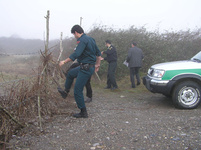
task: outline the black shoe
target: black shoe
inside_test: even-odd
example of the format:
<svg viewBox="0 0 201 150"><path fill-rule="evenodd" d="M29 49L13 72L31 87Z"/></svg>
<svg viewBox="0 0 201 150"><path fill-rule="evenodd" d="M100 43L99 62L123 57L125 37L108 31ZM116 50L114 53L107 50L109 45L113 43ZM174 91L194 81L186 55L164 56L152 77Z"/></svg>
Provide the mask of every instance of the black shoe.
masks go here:
<svg viewBox="0 0 201 150"><path fill-rule="evenodd" d="M88 118L88 114L86 108L82 108L80 112L80 113L73 114L73 117L78 118Z"/></svg>
<svg viewBox="0 0 201 150"><path fill-rule="evenodd" d="M131 86L131 88L135 88L135 86Z"/></svg>
<svg viewBox="0 0 201 150"><path fill-rule="evenodd" d="M115 90L119 88L118 87L115 87L111 88L111 90Z"/></svg>
<svg viewBox="0 0 201 150"><path fill-rule="evenodd" d="M107 86L103 89L110 89L112 88Z"/></svg>
<svg viewBox="0 0 201 150"><path fill-rule="evenodd" d="M68 91L64 90L59 87L57 89L60 94L64 100L67 96L68 94Z"/></svg>
<svg viewBox="0 0 201 150"><path fill-rule="evenodd" d="M85 101L85 103L89 103L92 102L92 98L90 98L88 97Z"/></svg>

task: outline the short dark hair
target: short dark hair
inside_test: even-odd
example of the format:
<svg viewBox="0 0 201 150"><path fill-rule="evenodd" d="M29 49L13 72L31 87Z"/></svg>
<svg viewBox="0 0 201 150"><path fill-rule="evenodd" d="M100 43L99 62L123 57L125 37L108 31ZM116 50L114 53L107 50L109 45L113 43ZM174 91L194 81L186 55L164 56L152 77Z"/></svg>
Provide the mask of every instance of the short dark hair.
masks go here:
<svg viewBox="0 0 201 150"><path fill-rule="evenodd" d="M82 34L83 32L84 34L84 31L81 26L77 25L74 25L71 30L71 33L75 33L75 31L78 33Z"/></svg>
<svg viewBox="0 0 201 150"><path fill-rule="evenodd" d="M132 42L133 45L136 46L137 46L137 43L136 42Z"/></svg>
<svg viewBox="0 0 201 150"><path fill-rule="evenodd" d="M111 44L111 41L110 40L106 40L105 43Z"/></svg>

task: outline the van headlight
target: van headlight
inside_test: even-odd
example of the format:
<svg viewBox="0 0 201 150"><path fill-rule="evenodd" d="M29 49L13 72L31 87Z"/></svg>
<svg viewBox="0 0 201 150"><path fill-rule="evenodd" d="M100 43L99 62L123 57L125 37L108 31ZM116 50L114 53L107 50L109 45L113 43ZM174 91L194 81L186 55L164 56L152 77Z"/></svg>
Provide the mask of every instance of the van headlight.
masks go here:
<svg viewBox="0 0 201 150"><path fill-rule="evenodd" d="M162 70L154 69L152 73L152 76L156 78L162 78L165 72L166 71Z"/></svg>

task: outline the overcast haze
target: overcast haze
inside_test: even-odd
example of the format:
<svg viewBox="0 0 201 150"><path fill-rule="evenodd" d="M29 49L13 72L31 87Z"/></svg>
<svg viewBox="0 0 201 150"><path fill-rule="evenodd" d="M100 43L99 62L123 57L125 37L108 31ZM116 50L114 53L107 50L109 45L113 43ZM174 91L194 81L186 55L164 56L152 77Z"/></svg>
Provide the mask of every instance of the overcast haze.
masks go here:
<svg viewBox="0 0 201 150"><path fill-rule="evenodd" d="M7 37L13 36L18 37L32 39L44 39L46 27L46 21L44 17L47 15L47 10L50 10L50 39L56 39L60 37L60 33L63 31L64 37L71 36L70 31L71 27L75 24L80 24L80 17L83 17L82 24L85 32L89 31L94 25L98 25L112 27L116 29L120 28L125 29L133 25L137 27L145 26L149 30L154 30L158 28L162 31L166 30L173 31L185 30L189 29L193 30L201 27L201 0L73 0L58 0L54 1L48 0L0 0L0 16L1 20L0 25L0 37L4 36Z"/></svg>

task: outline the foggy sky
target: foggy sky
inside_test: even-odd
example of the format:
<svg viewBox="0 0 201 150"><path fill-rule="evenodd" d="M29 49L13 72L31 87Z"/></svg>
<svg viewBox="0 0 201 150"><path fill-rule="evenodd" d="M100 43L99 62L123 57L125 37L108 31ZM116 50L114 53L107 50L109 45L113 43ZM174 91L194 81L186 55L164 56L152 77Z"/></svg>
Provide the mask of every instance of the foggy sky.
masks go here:
<svg viewBox="0 0 201 150"><path fill-rule="evenodd" d="M121 28L126 29L131 26L141 27L143 26L149 30L154 30L158 28L162 33L164 30L173 31L186 30L190 29L193 30L201 27L201 0L75 0L59 0L55 1L45 0L0 0L0 37L4 36L7 37L13 36L17 37L33 39L45 39L46 23L45 17L48 9L50 12L50 39L55 39L60 37L60 33L63 31L64 37L71 36L70 30L73 25L80 23L80 17L83 17L82 26L87 33L94 25L98 25L110 27L117 29Z"/></svg>

